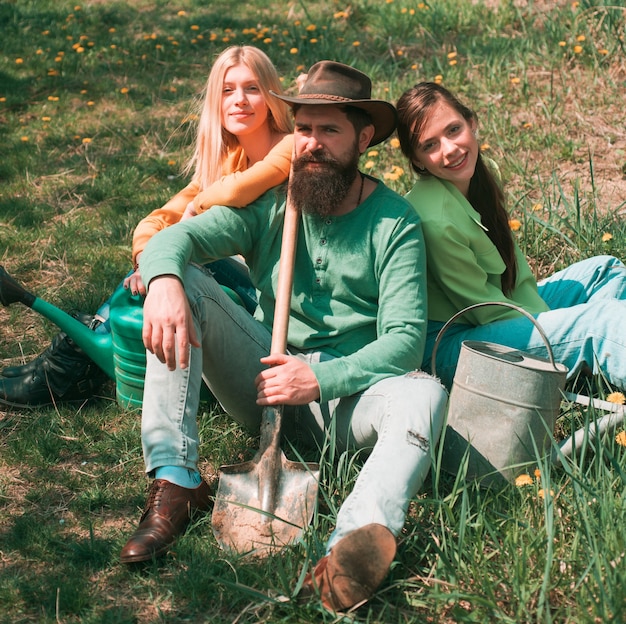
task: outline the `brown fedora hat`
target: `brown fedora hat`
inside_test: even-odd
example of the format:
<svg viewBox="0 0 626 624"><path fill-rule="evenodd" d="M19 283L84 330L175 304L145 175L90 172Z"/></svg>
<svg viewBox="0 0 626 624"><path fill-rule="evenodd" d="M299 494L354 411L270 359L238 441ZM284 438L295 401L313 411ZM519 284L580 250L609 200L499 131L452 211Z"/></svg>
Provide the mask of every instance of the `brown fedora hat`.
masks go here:
<svg viewBox="0 0 626 624"><path fill-rule="evenodd" d="M291 105L329 105L342 106L347 105L365 110L371 117L375 130L370 146L377 144L389 137L396 127L397 119L397 112L393 104L382 100L371 100L371 81L369 77L353 67L333 61L324 60L313 65L308 72L307 77L297 97L283 96L271 91L270 93Z"/></svg>

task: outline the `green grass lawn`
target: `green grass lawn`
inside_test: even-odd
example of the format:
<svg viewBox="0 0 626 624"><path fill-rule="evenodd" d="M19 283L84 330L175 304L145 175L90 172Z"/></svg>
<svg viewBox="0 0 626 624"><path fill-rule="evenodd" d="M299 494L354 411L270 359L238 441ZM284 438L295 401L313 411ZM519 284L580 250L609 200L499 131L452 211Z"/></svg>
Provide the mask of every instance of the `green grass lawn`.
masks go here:
<svg viewBox="0 0 626 624"><path fill-rule="evenodd" d="M215 56L227 45L245 43L262 47L278 67L286 88L293 88L295 77L317 60L328 58L355 65L372 76L375 96L395 102L405 88L420 80L440 80L478 110L482 149L499 163L506 183L512 225L539 278L581 258L606 252L626 259L626 129L623 103L626 84L626 9L617 2L433 0L429 3L377 0L299 2L241 1L88 0L80 4L61 0L6 0L0 2L0 133L5 152L0 160L0 263L35 294L67 310L94 312L129 270L131 237L135 223L187 184L180 171L190 151L196 118L194 106ZM199 520L162 562L136 570L119 564L118 553L139 517L145 496L139 412L118 407L112 386L102 400L88 404L24 411L0 411L0 622L168 623L205 622L213 624L337 622L313 604L292 599L309 559L319 557L339 506L358 472L359 458L324 456L319 508L301 544L263 561L238 560L218 549L207 517ZM423 493L412 504L390 576L372 601L349 616L353 621L390 624L413 622L626 622L626 449L613 434L587 444L575 459L559 469L542 460L526 484L489 492L439 471L437 457ZM208 402L201 412L202 471L211 480L220 464L249 459L257 444ZM26 361L47 345L57 328L30 310L18 305L0 309L0 365ZM414 181L394 139L366 153L360 166L403 194ZM556 427L559 438L599 414L565 405ZM591 390L602 398L613 389L596 379Z"/></svg>

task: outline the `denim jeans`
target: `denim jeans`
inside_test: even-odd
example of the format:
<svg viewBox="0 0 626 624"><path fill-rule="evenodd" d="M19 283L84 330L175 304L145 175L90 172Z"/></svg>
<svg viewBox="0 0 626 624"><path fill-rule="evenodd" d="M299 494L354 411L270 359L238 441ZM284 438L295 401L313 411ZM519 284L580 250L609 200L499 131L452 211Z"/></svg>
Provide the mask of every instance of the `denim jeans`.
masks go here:
<svg viewBox="0 0 626 624"><path fill-rule="evenodd" d="M328 544L328 548L352 530L373 522L386 525L396 536L402 528L408 504L420 488L431 465L431 449L439 439L447 402L447 392L436 380L421 371L388 378L355 395L331 401L284 408L282 433L287 438L320 446L328 435L333 435L338 451L364 449L369 453L353 489L339 511L335 530ZM162 464L196 468L198 460L198 433L196 421L199 390L202 377L227 413L241 425L254 432L258 431L262 410L256 403L257 393L254 380L263 367L259 360L270 352L271 332L229 298L210 275L198 267L189 266L185 275L185 288L191 307L198 336L202 336L200 348L191 348L189 368L170 371L154 355L148 354L142 418L142 438L146 470L149 474ZM332 357L320 352L297 352L290 350L293 355L311 361Z"/></svg>
<svg viewBox="0 0 626 624"><path fill-rule="evenodd" d="M556 360L569 368L568 378L575 377L584 367L588 367L595 373L601 372L613 386L626 390L626 333L624 329L626 322L626 268L622 262L612 256L597 256L574 264L538 283L539 294L550 307L549 311L534 316L546 335ZM457 322L449 327L441 338L436 353L435 372L446 386L451 387L462 343L466 340L486 341L503 345L538 356L548 358L548 352L543 340L531 320L521 317L498 321L483 326L471 326ZM432 370L431 356L437 335L444 323L429 322L425 359L427 369Z"/></svg>

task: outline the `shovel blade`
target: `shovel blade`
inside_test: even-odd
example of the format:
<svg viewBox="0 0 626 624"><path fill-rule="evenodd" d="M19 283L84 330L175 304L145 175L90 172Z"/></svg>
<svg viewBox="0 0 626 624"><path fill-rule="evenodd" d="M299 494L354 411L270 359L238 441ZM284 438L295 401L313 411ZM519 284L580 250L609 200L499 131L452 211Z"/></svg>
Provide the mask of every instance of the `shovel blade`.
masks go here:
<svg viewBox="0 0 626 624"><path fill-rule="evenodd" d="M262 511L259 499L259 478L258 465L254 460L240 464L222 466L212 519L213 532L220 546L227 551L259 557L267 556L298 540L304 529L310 522L316 505L318 490L319 466L314 463L303 463L290 461L281 453L281 462L274 510L270 512Z"/></svg>

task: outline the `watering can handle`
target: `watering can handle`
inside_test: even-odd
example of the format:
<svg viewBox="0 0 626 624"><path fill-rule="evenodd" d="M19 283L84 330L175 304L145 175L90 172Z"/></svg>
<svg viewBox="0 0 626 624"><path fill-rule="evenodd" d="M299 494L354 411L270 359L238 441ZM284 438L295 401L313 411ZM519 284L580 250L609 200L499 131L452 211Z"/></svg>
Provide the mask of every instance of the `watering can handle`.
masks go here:
<svg viewBox="0 0 626 624"><path fill-rule="evenodd" d="M431 357L431 367L433 376L436 376L436 355L439 344L444 333L455 320L467 312L478 308L493 305L497 305L507 307L515 310L529 319L534 325L544 342L548 352L550 363L555 370L558 370L550 343L543 329L534 317L522 308L514 304L507 302L482 302L468 306L455 314L447 321L437 334Z"/></svg>

